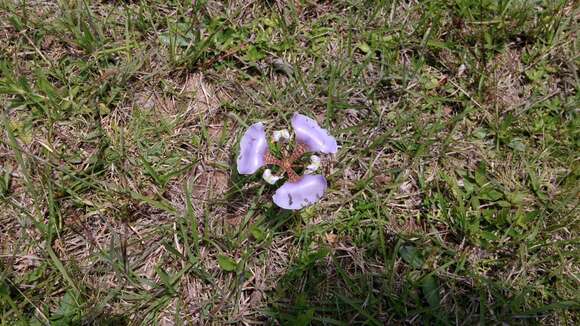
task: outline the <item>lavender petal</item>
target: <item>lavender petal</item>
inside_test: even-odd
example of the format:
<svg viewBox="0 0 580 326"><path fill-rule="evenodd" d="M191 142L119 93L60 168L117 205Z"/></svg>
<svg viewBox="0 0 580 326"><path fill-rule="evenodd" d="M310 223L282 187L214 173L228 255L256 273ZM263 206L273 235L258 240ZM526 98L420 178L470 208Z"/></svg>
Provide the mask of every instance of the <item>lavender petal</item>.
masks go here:
<svg viewBox="0 0 580 326"><path fill-rule="evenodd" d="M327 130L320 127L316 121L302 114L295 113L291 119L291 123L295 131L297 141L308 146L309 150L313 152L330 153L336 153L338 148L336 139L329 134Z"/></svg>
<svg viewBox="0 0 580 326"><path fill-rule="evenodd" d="M263 124L259 122L252 125L250 127L244 134L240 142L240 153L237 159L237 169L240 174L253 174L260 168L265 165L264 156L268 149L268 145Z"/></svg>
<svg viewBox="0 0 580 326"><path fill-rule="evenodd" d="M284 209L297 210L313 204L321 199L327 188L327 180L321 175L303 175L299 181L295 182L287 182L278 189L273 196L273 200L276 205Z"/></svg>

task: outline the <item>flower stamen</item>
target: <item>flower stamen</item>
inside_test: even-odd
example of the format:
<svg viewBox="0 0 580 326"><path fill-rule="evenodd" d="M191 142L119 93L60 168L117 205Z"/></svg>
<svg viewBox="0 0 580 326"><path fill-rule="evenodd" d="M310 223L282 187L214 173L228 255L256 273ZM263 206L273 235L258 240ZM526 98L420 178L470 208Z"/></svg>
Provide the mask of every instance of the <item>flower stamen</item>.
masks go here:
<svg viewBox="0 0 580 326"><path fill-rule="evenodd" d="M287 174L290 182L297 182L302 178L293 170L294 162L302 157L308 150L307 146L303 144L298 144L294 149L292 153L287 157L280 159L278 159L273 155L269 152L265 153L264 158L265 163L278 166Z"/></svg>

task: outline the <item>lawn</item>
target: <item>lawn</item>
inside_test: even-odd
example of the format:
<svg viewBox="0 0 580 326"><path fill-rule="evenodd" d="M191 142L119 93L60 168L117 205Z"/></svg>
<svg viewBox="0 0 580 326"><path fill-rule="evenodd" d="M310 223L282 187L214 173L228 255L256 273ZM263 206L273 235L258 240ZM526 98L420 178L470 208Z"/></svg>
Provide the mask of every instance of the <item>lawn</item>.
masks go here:
<svg viewBox="0 0 580 326"><path fill-rule="evenodd" d="M0 0L0 325L246 325L525 324L576 325L580 323L580 207L580 155L578 7L574 0L544 0L224 1L180 1ZM314 119L338 140L338 153L320 156L328 188L320 202L298 211L282 210L271 201L277 187L265 183L259 175L239 175L236 165L240 140L249 125L263 121L268 133L288 127L295 111Z"/></svg>

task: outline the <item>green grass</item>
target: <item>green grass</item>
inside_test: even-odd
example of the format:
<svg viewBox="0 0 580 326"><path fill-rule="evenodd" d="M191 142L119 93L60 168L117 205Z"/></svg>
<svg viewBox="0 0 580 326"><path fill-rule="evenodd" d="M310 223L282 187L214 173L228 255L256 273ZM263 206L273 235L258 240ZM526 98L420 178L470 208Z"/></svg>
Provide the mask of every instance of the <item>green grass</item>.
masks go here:
<svg viewBox="0 0 580 326"><path fill-rule="evenodd" d="M126 1L0 1L0 325L239 324L327 325L438 324L537 324L570 325L579 324L579 151L577 7L573 1L478 0L376 1ZM324 172L331 186L321 203L295 213L279 209L270 201L274 190L255 176L239 176L235 164L240 136L248 125L263 120L270 130L286 127L294 111L313 117L333 133L341 147L337 155L325 158Z"/></svg>

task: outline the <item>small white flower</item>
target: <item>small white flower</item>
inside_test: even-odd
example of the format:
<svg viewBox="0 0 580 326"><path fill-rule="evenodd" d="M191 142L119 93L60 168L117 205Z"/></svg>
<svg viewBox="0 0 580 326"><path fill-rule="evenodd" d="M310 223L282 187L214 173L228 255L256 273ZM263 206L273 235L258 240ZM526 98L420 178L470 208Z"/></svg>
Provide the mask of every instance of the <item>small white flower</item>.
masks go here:
<svg viewBox="0 0 580 326"><path fill-rule="evenodd" d="M463 76L463 75L465 72L467 68L468 67L464 64L461 64L459 68L458 69L457 76L459 77Z"/></svg>
<svg viewBox="0 0 580 326"><path fill-rule="evenodd" d="M265 169L263 173L262 178L268 183L272 185L273 185L283 177L281 176L277 176L273 175L270 169Z"/></svg>
<svg viewBox="0 0 580 326"><path fill-rule="evenodd" d="M316 156L317 155L312 155L310 158L310 163L306 168L305 174L311 174L318 170L320 168L321 162L320 157Z"/></svg>
<svg viewBox="0 0 580 326"><path fill-rule="evenodd" d="M290 140L290 134L288 130L286 129L282 129L284 130L278 130L273 132L273 136L272 138L274 142L279 142L281 138L282 139L285 139L286 141Z"/></svg>

